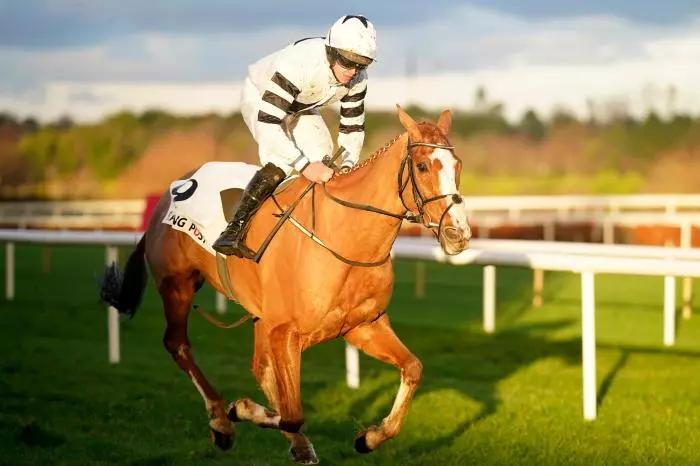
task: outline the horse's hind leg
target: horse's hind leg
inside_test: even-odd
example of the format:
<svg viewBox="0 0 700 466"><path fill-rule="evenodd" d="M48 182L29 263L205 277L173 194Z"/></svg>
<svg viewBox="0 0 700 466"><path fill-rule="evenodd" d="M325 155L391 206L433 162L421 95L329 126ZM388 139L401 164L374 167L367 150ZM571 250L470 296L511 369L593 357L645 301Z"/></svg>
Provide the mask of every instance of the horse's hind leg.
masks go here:
<svg viewBox="0 0 700 466"><path fill-rule="evenodd" d="M180 368L187 374L203 398L210 419L209 424L212 434L212 439L217 446L224 450L231 448L234 434L233 426L226 416L225 405L223 399L209 383L195 362L187 334L188 315L199 277L195 272L185 276L169 276L161 280L159 284L159 292L162 297L167 325L163 341L166 348Z"/></svg>
<svg viewBox="0 0 700 466"><path fill-rule="evenodd" d="M278 413L283 412L281 406L279 382L275 375L275 369L273 363L273 355L270 351L268 344L267 336L263 335L263 326L256 323L255 334L255 346L252 364L252 371L257 381L275 412L266 409L262 406L247 398L238 400L229 407L229 418L238 421L250 421L261 427L279 429L289 442L290 448L289 452L292 459L296 462L302 464L317 464L318 460L312 444L308 438L300 431L300 424L297 432L290 432L283 430L284 422L281 423L282 417Z"/></svg>
<svg viewBox="0 0 700 466"><path fill-rule="evenodd" d="M355 439L355 449L361 453L371 452L384 442L398 434L411 402L422 376L422 364L405 346L396 335L391 327L387 316L385 314L376 321L356 327L345 335L346 341L362 350L365 354L397 367L401 372L401 383L392 408L389 414L384 418L379 426L372 426L357 435Z"/></svg>

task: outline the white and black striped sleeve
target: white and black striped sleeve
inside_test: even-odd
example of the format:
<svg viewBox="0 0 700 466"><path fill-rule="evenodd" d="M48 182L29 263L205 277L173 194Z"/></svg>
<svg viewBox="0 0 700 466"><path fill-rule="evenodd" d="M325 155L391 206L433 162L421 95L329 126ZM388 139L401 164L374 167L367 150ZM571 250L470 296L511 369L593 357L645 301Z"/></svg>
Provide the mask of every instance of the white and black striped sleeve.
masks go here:
<svg viewBox="0 0 700 466"><path fill-rule="evenodd" d="M365 110L364 105L365 96L367 91L367 78L364 70L357 83L353 86L345 97L341 98L340 105L340 121L338 139L338 146L343 146L347 149L342 165L347 166L352 166L358 162L364 141Z"/></svg>
<svg viewBox="0 0 700 466"><path fill-rule="evenodd" d="M277 71L272 75L262 95L262 102L257 117L257 129L264 140L264 144L278 156L286 160L288 164L299 171L303 169L309 162L283 130L282 125L283 120L291 111L292 104L301 91L301 78L294 66L285 66L281 63Z"/></svg>

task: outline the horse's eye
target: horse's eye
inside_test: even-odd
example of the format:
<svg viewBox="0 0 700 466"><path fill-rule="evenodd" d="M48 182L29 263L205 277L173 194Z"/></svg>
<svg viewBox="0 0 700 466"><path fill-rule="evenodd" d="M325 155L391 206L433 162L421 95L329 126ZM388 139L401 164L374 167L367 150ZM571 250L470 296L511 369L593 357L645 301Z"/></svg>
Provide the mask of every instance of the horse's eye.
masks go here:
<svg viewBox="0 0 700 466"><path fill-rule="evenodd" d="M428 167L427 166L424 162L419 162L418 164L417 162L417 167L420 172L426 172L428 171Z"/></svg>

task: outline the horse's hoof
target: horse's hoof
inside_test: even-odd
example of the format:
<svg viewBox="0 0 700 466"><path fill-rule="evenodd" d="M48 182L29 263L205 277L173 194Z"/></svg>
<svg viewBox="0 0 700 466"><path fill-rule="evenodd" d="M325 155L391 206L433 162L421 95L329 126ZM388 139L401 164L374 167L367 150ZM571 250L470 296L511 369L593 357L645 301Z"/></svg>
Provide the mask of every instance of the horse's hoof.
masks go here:
<svg viewBox="0 0 700 466"><path fill-rule="evenodd" d="M296 447L290 447L289 454L291 459L299 464L310 465L318 464L319 462L312 445L307 446L295 448Z"/></svg>
<svg viewBox="0 0 700 466"><path fill-rule="evenodd" d="M224 451L231 449L234 443L234 438L233 434L229 434L220 432L210 428L212 441L219 448Z"/></svg>
<svg viewBox="0 0 700 466"><path fill-rule="evenodd" d="M374 451L368 447L366 436L368 431L362 431L355 437L354 442L354 447L357 452L363 454L369 453Z"/></svg>

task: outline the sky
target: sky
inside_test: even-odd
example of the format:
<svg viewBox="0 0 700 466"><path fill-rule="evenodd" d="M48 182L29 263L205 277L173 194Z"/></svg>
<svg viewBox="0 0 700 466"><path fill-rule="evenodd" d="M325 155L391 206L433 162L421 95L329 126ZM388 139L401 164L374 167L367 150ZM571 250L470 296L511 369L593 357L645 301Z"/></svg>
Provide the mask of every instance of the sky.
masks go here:
<svg viewBox="0 0 700 466"><path fill-rule="evenodd" d="M314 0L299 2L247 2L229 0L0 0L0 110L47 121L68 115L79 121L94 121L121 109L140 111L155 107L182 114L214 111L227 114L237 109L241 84L249 64L299 38L324 35L331 24L343 14L363 14L373 21L378 31L378 61L370 67L370 85L365 105L370 109L390 109L396 104L416 103L431 108L472 109L476 89L484 87L491 102L503 102L508 119L516 120L530 107L545 115L563 109L584 116L592 111L603 114L623 110L639 116L653 109L660 113L683 112L700 115L700 0L635 1L609 0L506 0L354 1L351 12L337 2Z"/></svg>

